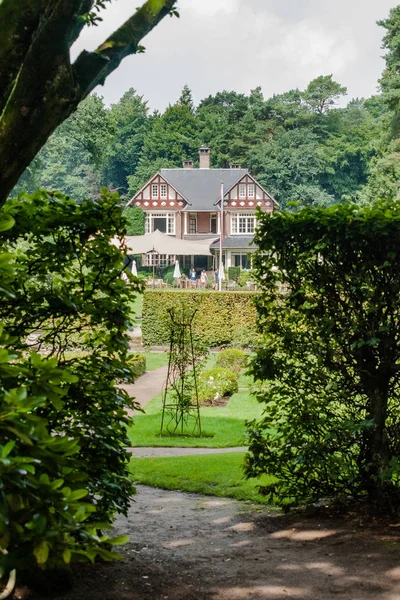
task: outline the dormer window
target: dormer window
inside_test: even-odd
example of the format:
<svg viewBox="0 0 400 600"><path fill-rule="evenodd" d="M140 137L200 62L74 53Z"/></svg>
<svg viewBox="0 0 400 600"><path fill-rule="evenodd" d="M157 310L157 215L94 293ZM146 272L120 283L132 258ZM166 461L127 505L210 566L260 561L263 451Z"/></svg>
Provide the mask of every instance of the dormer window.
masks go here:
<svg viewBox="0 0 400 600"><path fill-rule="evenodd" d="M152 199L158 199L158 184L152 184Z"/></svg>

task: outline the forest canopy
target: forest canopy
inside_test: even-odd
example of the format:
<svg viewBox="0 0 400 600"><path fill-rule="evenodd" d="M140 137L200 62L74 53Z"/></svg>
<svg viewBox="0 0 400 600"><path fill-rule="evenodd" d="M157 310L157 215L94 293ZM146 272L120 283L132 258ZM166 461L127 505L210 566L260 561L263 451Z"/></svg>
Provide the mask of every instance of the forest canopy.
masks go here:
<svg viewBox="0 0 400 600"><path fill-rule="evenodd" d="M317 77L302 91L297 89L265 99L259 86L247 95L224 90L206 98L195 107L190 89L185 85L179 98L163 112L151 112L146 99L133 89L128 90L117 103L107 107L101 97L94 94L81 103L76 112L56 130L19 181L15 191L25 190L32 191L40 187L58 189L76 199L95 198L101 185L107 185L128 199L160 168L181 166L184 159L198 160L198 147L204 144L211 147L211 167L228 168L231 163L238 163L247 168L276 198L283 208L292 200L304 205L327 205L348 200L360 200L367 196L366 184L376 165L389 117L383 94L367 99L352 99L345 107L338 107L338 101L345 97L346 90L329 75Z"/></svg>

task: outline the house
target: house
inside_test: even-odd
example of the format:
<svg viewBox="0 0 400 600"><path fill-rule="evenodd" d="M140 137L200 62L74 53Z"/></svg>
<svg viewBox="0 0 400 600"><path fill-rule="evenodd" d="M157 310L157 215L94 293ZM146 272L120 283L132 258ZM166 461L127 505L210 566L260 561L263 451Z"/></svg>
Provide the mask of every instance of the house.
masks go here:
<svg viewBox="0 0 400 600"><path fill-rule="evenodd" d="M160 169L133 197L127 205L142 208L146 215L146 235L157 230L179 239L201 241L210 248L212 255L182 257L183 267L209 270L215 268L219 260L220 237L222 237L223 259L225 267L236 266L246 269L251 268L251 254L255 249L253 240L256 223L255 213L258 206L265 211L271 212L279 206L274 199L249 173L247 169L243 169L238 165L233 165L228 169L210 169L210 149L202 146L199 151L199 168L194 168L194 161L186 160L181 168ZM173 264L175 257L166 255L158 259L161 265ZM146 258L147 265L151 266L154 256L149 254ZM221 208L222 192L224 200Z"/></svg>

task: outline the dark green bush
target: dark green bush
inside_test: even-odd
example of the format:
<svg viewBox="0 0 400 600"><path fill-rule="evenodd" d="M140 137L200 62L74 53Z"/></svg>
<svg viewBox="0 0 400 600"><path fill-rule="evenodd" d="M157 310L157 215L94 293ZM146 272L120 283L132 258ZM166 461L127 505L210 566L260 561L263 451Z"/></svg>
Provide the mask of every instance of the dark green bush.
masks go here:
<svg viewBox="0 0 400 600"><path fill-rule="evenodd" d="M227 344L232 340L236 331L245 328L255 332L256 328L256 311L253 302L254 292L223 292L190 290L183 291L145 290L143 304L142 337L144 346L169 345L169 318L167 309L176 307L182 301L189 309L194 308L198 309L193 323L194 332L203 344L210 346L215 346Z"/></svg>
<svg viewBox="0 0 400 600"><path fill-rule="evenodd" d="M238 391L238 379L237 374L226 368L220 367L213 367L213 368L202 371L199 377L199 385L198 394L200 403L203 403L209 400L217 400L227 396L231 396Z"/></svg>
<svg viewBox="0 0 400 600"><path fill-rule="evenodd" d="M228 279L231 281L235 281L237 282L239 278L241 269L239 268L241 267L234 267L230 266L232 267L228 267Z"/></svg>
<svg viewBox="0 0 400 600"><path fill-rule="evenodd" d="M217 354L216 363L218 366L226 368L234 372L239 373L247 364L247 357L246 353L241 350L237 349L227 349Z"/></svg>
<svg viewBox="0 0 400 600"><path fill-rule="evenodd" d="M134 490L128 471L127 409L136 407L127 394L116 386L116 381L133 382L133 374L127 361L128 339L126 329L135 292L141 287L135 281L128 285L122 280L124 223L117 195L103 191L99 200L77 203L58 193L39 192L8 201L0 216L0 546L8 550L7 557L0 556L0 566L5 563L10 567L37 563L41 566L78 559L112 556L97 524L102 521L101 530L112 522L115 512L126 512ZM122 252L110 242L119 236ZM80 352L69 352L75 346Z"/></svg>
<svg viewBox="0 0 400 600"><path fill-rule="evenodd" d="M265 490L269 497L300 504L331 497L341 501L366 500L377 510L398 510L400 506L400 254L400 202L380 201L367 206L345 203L326 208L304 208L296 212L279 212L272 219L261 214L256 239L259 250L256 257L257 280L260 286L257 301L262 340L253 365L253 372L262 383L258 397L265 405L263 419L249 424L250 446L246 473L252 477L267 473L276 477L276 483ZM278 284L283 284L286 292L280 293Z"/></svg>

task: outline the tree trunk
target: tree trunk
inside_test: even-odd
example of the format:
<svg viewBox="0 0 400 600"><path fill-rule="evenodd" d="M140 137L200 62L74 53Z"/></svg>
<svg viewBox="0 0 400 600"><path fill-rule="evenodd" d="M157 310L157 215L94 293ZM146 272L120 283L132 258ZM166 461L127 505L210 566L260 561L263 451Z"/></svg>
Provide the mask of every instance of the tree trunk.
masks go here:
<svg viewBox="0 0 400 600"><path fill-rule="evenodd" d="M387 378L378 381L374 378L367 378L364 386L369 399L367 420L372 420L373 424L372 428L366 431L364 439L364 447L361 458L361 476L363 484L363 488L368 494L371 503L377 505L386 503L385 494L384 483L382 479L382 473L388 466L391 457L387 437L385 433L387 414L388 399L389 379Z"/></svg>
<svg viewBox="0 0 400 600"><path fill-rule="evenodd" d="M0 31L8 32L0 54L0 207L4 204L13 187L52 133L77 107L80 102L118 66L123 58L137 51L142 38L154 28L174 7L176 0L148 0L116 31L94 52L82 52L74 64L70 64L70 47L83 27L82 12L93 6L93 0L3 0L0 4Z"/></svg>

